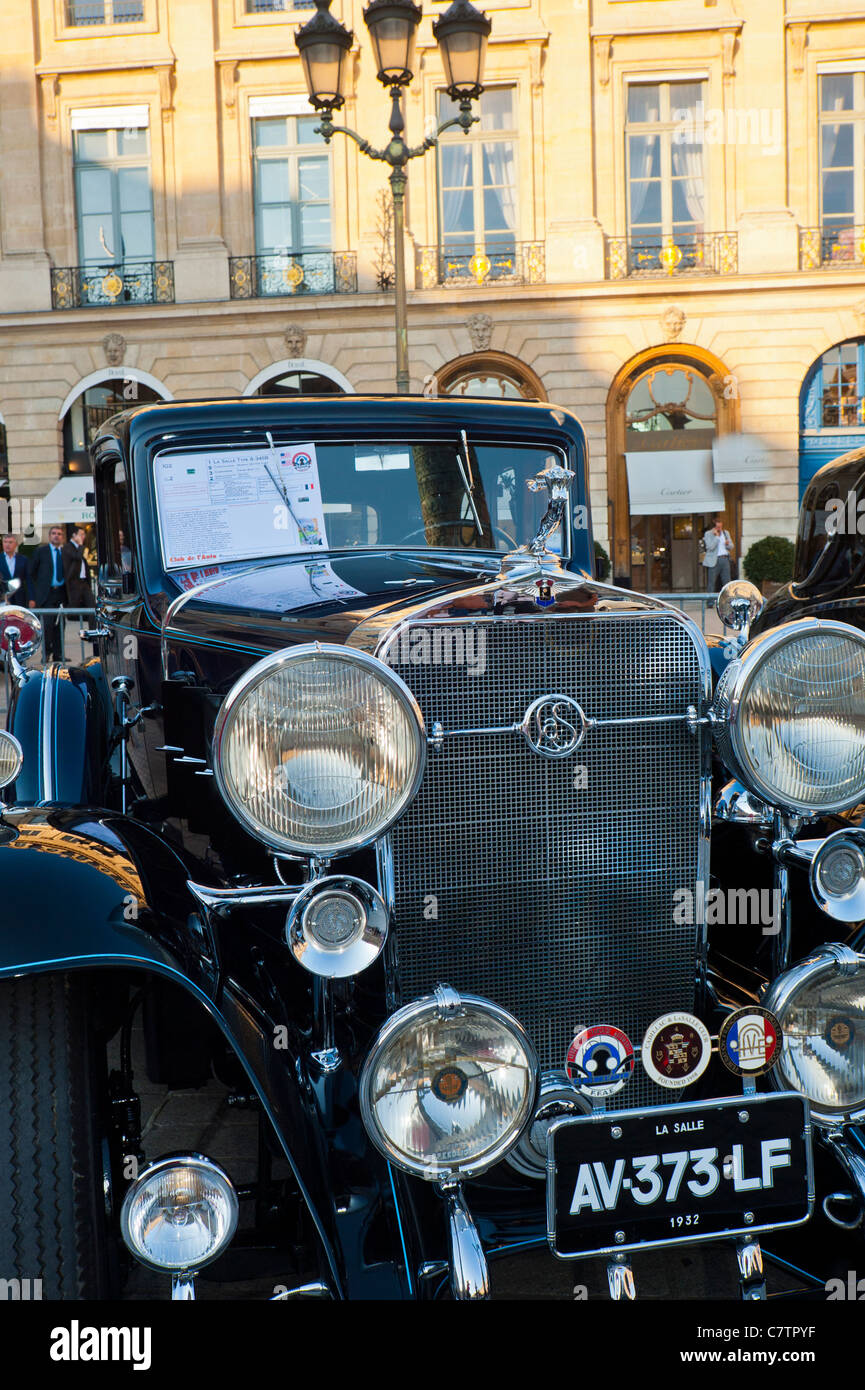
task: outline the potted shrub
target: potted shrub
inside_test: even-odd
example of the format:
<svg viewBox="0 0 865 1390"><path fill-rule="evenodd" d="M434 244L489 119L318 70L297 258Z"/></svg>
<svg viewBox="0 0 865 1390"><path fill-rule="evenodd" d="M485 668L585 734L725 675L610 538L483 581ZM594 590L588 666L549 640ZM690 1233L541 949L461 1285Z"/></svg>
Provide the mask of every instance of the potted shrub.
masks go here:
<svg viewBox="0 0 865 1390"><path fill-rule="evenodd" d="M767 536L752 545L744 558L744 569L745 577L760 588L765 597L771 597L781 585L790 581L793 573L794 545L789 539L776 536Z"/></svg>
<svg viewBox="0 0 865 1390"><path fill-rule="evenodd" d="M598 580L603 581L607 579L610 573L610 559L608 554L602 545L596 540L594 543L595 565L595 576Z"/></svg>

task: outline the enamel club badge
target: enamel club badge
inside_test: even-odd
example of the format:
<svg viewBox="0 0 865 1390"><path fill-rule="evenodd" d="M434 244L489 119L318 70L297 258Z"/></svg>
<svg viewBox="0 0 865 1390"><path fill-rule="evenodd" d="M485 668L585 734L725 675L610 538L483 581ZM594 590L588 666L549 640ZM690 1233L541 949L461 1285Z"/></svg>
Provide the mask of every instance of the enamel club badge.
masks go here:
<svg viewBox="0 0 865 1390"><path fill-rule="evenodd" d="M728 1016L721 1028L719 1038L719 1055L725 1066L737 1076L756 1076L771 1070L780 1055L782 1040L782 1031L777 1018L764 1008L755 1005L743 1008Z"/></svg>
<svg viewBox="0 0 865 1390"><path fill-rule="evenodd" d="M711 1053L711 1041L708 1031L699 1019L686 1012L662 1015L649 1026L642 1043L642 1061L647 1074L658 1084L667 1089L679 1089L693 1082L707 1069Z"/></svg>
<svg viewBox="0 0 865 1390"><path fill-rule="evenodd" d="M592 1099L604 1099L617 1093L631 1077L635 1061L633 1045L625 1033L611 1025L597 1025L578 1030L569 1048L566 1060L566 1070L568 1077L584 1095Z"/></svg>

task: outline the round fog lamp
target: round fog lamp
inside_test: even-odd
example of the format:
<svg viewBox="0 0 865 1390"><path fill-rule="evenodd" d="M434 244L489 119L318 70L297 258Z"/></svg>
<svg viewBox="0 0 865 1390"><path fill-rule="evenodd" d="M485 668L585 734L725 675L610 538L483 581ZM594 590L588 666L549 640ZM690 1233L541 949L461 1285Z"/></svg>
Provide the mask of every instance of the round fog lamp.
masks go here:
<svg viewBox="0 0 865 1390"><path fill-rule="evenodd" d="M778 1017L783 1033L783 1048L771 1076L776 1088L796 1090L810 1099L812 1117L818 1125L835 1126L865 1118L865 957L845 945L831 944L783 974L772 984L761 1003Z"/></svg>
<svg viewBox="0 0 865 1390"><path fill-rule="evenodd" d="M6 787L17 779L23 764L23 751L19 742L13 735L5 731L0 731L0 788Z"/></svg>
<svg viewBox="0 0 865 1390"><path fill-rule="evenodd" d="M842 829L829 836L818 849L811 864L809 877L812 893L819 907L834 919L845 922L856 922L865 919L865 832L853 829Z"/></svg>
<svg viewBox="0 0 865 1390"><path fill-rule="evenodd" d="M193 1273L220 1255L234 1236L238 1217L238 1200L231 1181L219 1166L201 1155L165 1157L147 1167L129 1188L123 1201L120 1220L122 1238L129 1251L143 1264L162 1271Z"/></svg>
<svg viewBox="0 0 865 1390"><path fill-rule="evenodd" d="M328 978L345 978L359 973L373 963L383 948L388 932L388 914L382 898L371 886L358 879L340 876L328 876L307 885L298 895L289 914L286 927L286 939L295 959L311 973Z"/></svg>
<svg viewBox="0 0 865 1390"><path fill-rule="evenodd" d="M394 1014L381 1031L364 1066L360 1082L361 1115L371 1140L383 1155L400 1168L431 1181L457 1176L470 1178L490 1168L512 1149L534 1112L538 1070L534 1048L519 1023L495 1003L469 995L461 996L445 985Z"/></svg>

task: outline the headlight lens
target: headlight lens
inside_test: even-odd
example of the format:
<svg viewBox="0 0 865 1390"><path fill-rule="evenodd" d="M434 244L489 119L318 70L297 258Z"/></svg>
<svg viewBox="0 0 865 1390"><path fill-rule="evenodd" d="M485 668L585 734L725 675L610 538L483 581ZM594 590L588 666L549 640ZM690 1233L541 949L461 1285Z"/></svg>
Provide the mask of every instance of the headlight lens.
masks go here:
<svg viewBox="0 0 865 1390"><path fill-rule="evenodd" d="M426 737L419 709L406 685L379 660L347 649L314 644L264 658L240 680L223 703L214 732L214 769L222 795L243 825L272 848L325 856L346 852L378 837L397 820L417 792L425 765Z"/></svg>
<svg viewBox="0 0 865 1390"><path fill-rule="evenodd" d="M13 735L5 731L0 731L0 788L5 787L16 780L23 764L23 751L19 742Z"/></svg>
<svg viewBox="0 0 865 1390"><path fill-rule="evenodd" d="M537 1063L534 1050L521 1026L509 1014L488 1001L442 988L397 1012L384 1027L364 1067L360 1089L362 1113L369 1136L383 1154L401 1168L432 1181L451 1175L473 1176L494 1164L514 1145L533 1111L537 1082Z"/></svg>
<svg viewBox="0 0 865 1390"><path fill-rule="evenodd" d="M838 622L805 619L786 624L757 639L723 673L716 694L717 736L722 757L752 791L774 805L803 812L841 810L856 804L865 794L865 639L860 632Z"/></svg>
<svg viewBox="0 0 865 1390"><path fill-rule="evenodd" d="M231 1181L218 1165L199 1155L161 1159L141 1173L126 1194L121 1211L121 1232L128 1249L140 1261L154 1268L175 1272L185 1271L194 1272L218 1256L231 1240L237 1225L238 1203Z"/></svg>
<svg viewBox="0 0 865 1390"><path fill-rule="evenodd" d="M865 957L843 946L834 946L793 968L775 981L762 1002L779 1018L784 1040L780 1059L772 1074L775 1085L804 1093L811 1102L814 1121L831 1125L865 1116Z"/></svg>

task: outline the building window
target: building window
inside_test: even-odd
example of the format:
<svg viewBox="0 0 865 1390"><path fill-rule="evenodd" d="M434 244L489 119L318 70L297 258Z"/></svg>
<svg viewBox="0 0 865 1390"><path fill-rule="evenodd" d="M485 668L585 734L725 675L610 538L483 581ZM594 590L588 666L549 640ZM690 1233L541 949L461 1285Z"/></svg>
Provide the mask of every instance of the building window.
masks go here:
<svg viewBox="0 0 865 1390"><path fill-rule="evenodd" d="M274 255L329 250L331 246L330 160L328 147L314 129L321 123L318 115L261 117L253 119L254 183L256 245L258 255Z"/></svg>
<svg viewBox="0 0 865 1390"><path fill-rule="evenodd" d="M513 86L486 90L480 97L480 119L467 134L457 127L445 132L438 143L439 240L442 251L448 259L471 261L477 252L491 259L513 260L517 239L516 90ZM438 122L453 118L457 109L448 96L441 91L438 95Z"/></svg>
<svg viewBox="0 0 865 1390"><path fill-rule="evenodd" d="M851 229L847 235L852 239L852 228L865 225L865 81L865 72L843 74L839 73L820 76L820 156L821 178L821 225L824 233L835 233L839 242L844 240L844 229Z"/></svg>
<svg viewBox="0 0 865 1390"><path fill-rule="evenodd" d="M68 27L80 27L92 25L107 25L139 22L144 19L144 0L86 0L66 0L66 23Z"/></svg>
<svg viewBox="0 0 865 1390"><path fill-rule="evenodd" d="M113 415L138 405L161 400L161 396L150 387L135 380L129 380L121 377L105 381L88 388L73 401L63 419L63 475L89 474L91 470L89 450L96 433L102 424Z"/></svg>
<svg viewBox="0 0 865 1390"><path fill-rule="evenodd" d="M127 266L133 262L151 262L154 258L154 231L150 171L149 130L145 128L77 130L74 137L75 180L80 264L84 266Z"/></svg>
<svg viewBox="0 0 865 1390"><path fill-rule="evenodd" d="M480 396L507 399L547 400L546 393L539 377L523 363L507 354L494 351L474 353L454 360L436 372L436 388L440 395Z"/></svg>
<svg viewBox="0 0 865 1390"><path fill-rule="evenodd" d="M270 396L324 395L344 394L343 388L333 379L311 370L298 369L275 376L264 382L255 390L255 395Z"/></svg>
<svg viewBox="0 0 865 1390"><path fill-rule="evenodd" d="M284 12L290 10L312 8L315 0L246 0L245 9L247 14L264 14Z"/></svg>
<svg viewBox="0 0 865 1390"><path fill-rule="evenodd" d="M682 82L634 83L628 85L626 141L628 198L628 227L633 256L639 256L640 249L655 257L667 247L676 248L684 259L699 255L705 228L705 174L701 116L705 83L697 81Z"/></svg>

